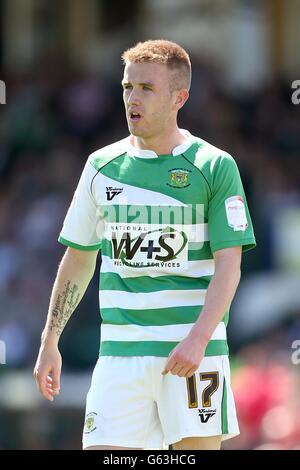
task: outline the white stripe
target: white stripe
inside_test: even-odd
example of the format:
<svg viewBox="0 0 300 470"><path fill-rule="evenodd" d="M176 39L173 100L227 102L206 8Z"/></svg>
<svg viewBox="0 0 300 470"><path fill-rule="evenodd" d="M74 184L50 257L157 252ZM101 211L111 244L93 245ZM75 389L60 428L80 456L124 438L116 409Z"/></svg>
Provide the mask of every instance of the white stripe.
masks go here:
<svg viewBox="0 0 300 470"><path fill-rule="evenodd" d="M195 242L199 243L209 241L208 227L208 223L192 224L169 224L166 220L166 224L162 224L126 223L117 223L105 222L105 227L104 236L107 240L111 240L112 236L110 235L117 230L118 230L122 236L122 232L126 231L131 233L136 236L137 236L143 232L157 231L169 225L175 230L179 232L183 231L187 236L189 242Z"/></svg>
<svg viewBox="0 0 300 470"><path fill-rule="evenodd" d="M179 341L187 336L194 324L163 325L159 326L122 325L101 324L101 341L175 341ZM226 329L225 325L222 321L215 330L211 338L215 340L226 340Z"/></svg>
<svg viewBox="0 0 300 470"><path fill-rule="evenodd" d="M166 290L157 292L143 293L136 293L114 290L103 290L99 292L100 304L100 308L111 308L134 309L148 309L165 308L183 306L191 306L204 305L206 289L201 289L197 290Z"/></svg>
<svg viewBox="0 0 300 470"><path fill-rule="evenodd" d="M137 186L126 184L108 177L99 172L93 182L93 192L98 205L141 205L158 205L156 206L167 205L184 207L187 205L178 200L162 193L142 188ZM114 197L111 201L107 201L106 187L113 187L122 188L122 192Z"/></svg>
<svg viewBox="0 0 300 470"><path fill-rule="evenodd" d="M207 260L188 261L188 268L180 269L177 267L168 267L162 268L154 267L131 268L124 265L120 266L116 266L113 260L107 256L102 256L101 273L117 273L123 278L133 278L143 276L155 277L160 276L184 276L194 278L205 276L210 276L214 274L215 264L213 259Z"/></svg>

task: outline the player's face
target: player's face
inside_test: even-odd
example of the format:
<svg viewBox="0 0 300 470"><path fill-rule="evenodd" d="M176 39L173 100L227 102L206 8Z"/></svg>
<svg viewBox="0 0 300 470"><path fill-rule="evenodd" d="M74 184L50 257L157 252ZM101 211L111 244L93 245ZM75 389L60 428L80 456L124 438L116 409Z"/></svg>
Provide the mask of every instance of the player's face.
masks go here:
<svg viewBox="0 0 300 470"><path fill-rule="evenodd" d="M122 82L123 88L123 96L129 130L132 135L146 139L163 136L164 132L168 132L172 124L176 122L176 109L174 95L170 90L170 73L167 67L161 64L143 63L130 63L125 66L124 75Z"/></svg>

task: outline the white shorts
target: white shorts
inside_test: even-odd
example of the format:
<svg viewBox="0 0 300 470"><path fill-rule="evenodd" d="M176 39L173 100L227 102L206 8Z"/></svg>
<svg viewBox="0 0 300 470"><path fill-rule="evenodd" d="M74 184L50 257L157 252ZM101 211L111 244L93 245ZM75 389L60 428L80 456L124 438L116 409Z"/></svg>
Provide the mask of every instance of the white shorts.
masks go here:
<svg viewBox="0 0 300 470"><path fill-rule="evenodd" d="M197 371L191 379L181 378L168 373L165 377L161 373L168 358L151 356L137 357L122 357L102 356L98 360L93 373L91 386L87 396L85 423L83 434L83 448L91 446L104 445L141 448L146 449L162 449L186 437L204 437L222 435L223 440L239 434L235 405L230 383L230 372L228 356L217 356L205 357Z"/></svg>

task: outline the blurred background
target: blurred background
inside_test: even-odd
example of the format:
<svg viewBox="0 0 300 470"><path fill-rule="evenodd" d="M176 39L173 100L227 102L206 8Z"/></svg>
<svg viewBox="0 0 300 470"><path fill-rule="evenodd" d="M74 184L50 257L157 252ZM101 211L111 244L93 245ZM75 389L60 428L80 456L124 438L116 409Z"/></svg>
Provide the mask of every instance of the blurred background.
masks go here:
<svg viewBox="0 0 300 470"><path fill-rule="evenodd" d="M229 334L232 368L232 378L242 435L226 442L223 449L300 449L300 106L292 103L292 82L300 78L300 0L133 0L129 2L100 0L0 0L0 79L6 84L6 104L0 104L0 351L4 364L0 365L0 449L80 449L86 395L99 348L99 314L97 292L99 276L96 272L86 295L64 331L60 343L63 362L61 395L51 404L42 399L37 392L32 374L38 350L52 286L64 248L57 243L57 238L85 161L92 151L128 135L120 83L122 75L121 52L141 40L162 38L177 41L190 52L193 68L193 79L190 100L180 114L179 125L232 154L239 165L254 225L258 247L243 256L242 280L232 307Z"/></svg>

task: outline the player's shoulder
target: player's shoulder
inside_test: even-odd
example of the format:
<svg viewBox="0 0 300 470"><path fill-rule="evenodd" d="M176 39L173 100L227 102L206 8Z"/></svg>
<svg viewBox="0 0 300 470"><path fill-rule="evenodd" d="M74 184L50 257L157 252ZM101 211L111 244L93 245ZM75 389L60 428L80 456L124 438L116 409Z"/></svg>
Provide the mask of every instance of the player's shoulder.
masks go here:
<svg viewBox="0 0 300 470"><path fill-rule="evenodd" d="M88 158L88 161L95 170L98 171L104 166L114 159L124 154L128 146L128 138L123 139L106 146L99 149L90 154Z"/></svg>
<svg viewBox="0 0 300 470"><path fill-rule="evenodd" d="M236 164L234 157L226 151L215 146L210 143L199 137L193 136L194 143L193 147L193 153L192 151L189 158L193 160L192 162L195 166L201 170L209 171L209 173L213 173L220 165L228 167L237 165Z"/></svg>

